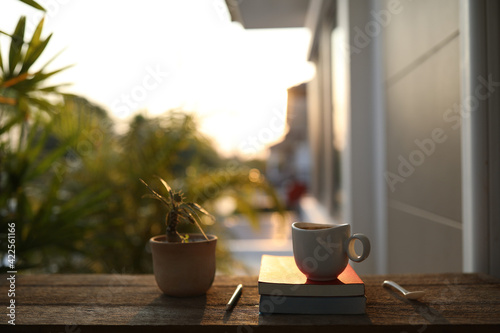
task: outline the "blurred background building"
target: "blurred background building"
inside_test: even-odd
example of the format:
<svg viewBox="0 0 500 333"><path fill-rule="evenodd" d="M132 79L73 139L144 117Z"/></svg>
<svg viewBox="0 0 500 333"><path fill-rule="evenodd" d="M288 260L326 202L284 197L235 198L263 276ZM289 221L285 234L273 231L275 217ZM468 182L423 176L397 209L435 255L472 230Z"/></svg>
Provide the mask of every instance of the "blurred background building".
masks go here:
<svg viewBox="0 0 500 333"><path fill-rule="evenodd" d="M285 136L282 141L270 147L270 153L267 162L267 177L277 188L281 192L283 197L287 198L287 193L291 190L293 186L299 184L303 188L300 194L310 187L311 162L308 135L307 96L306 84L302 84L288 89L287 110L287 131Z"/></svg>
<svg viewBox="0 0 500 333"><path fill-rule="evenodd" d="M353 231L367 234L373 242L372 256L358 268L360 273L408 273L474 271L500 275L499 152L500 107L499 28L500 7L497 1L443 0L439 1L359 0L282 0L236 1L226 0L233 19L241 22L246 29L262 28L308 27L312 35L308 59L316 65L316 74L313 80L289 91L288 120L289 131L284 141L272 148L269 160L269 177L278 182L296 177L306 182L309 195L301 200L302 219L313 221L353 223ZM307 117L302 102L307 95ZM306 169L310 169L310 179L303 179Z"/></svg>

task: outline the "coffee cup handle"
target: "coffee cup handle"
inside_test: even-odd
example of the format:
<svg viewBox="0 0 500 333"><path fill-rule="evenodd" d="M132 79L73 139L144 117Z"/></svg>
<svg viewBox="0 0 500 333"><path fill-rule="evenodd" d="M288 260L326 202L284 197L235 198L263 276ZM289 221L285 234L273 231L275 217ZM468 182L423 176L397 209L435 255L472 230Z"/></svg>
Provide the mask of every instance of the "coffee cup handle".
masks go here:
<svg viewBox="0 0 500 333"><path fill-rule="evenodd" d="M355 262L360 262L366 259L370 253L371 247L368 237L363 234L359 233L356 233L347 239L347 254L349 258L349 259ZM357 255L357 254L354 247L356 239L357 239L362 242L363 250L361 255Z"/></svg>

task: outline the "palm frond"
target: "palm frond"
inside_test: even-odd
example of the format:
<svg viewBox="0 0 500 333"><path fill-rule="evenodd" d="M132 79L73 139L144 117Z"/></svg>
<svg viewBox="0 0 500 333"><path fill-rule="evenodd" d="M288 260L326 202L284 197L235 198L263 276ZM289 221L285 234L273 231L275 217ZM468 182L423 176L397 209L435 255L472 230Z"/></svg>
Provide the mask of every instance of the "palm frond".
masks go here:
<svg viewBox="0 0 500 333"><path fill-rule="evenodd" d="M74 84L72 83L62 83L60 84L59 84L52 86L45 87L38 89L38 91L43 92L59 92L59 89L62 87L70 86Z"/></svg>
<svg viewBox="0 0 500 333"><path fill-rule="evenodd" d="M26 17L22 16L19 20L14 32L12 36L10 48L9 53L9 75L15 75L15 70L17 66L21 59L22 49L24 42L24 35L26 23Z"/></svg>
<svg viewBox="0 0 500 333"><path fill-rule="evenodd" d="M44 22L44 18L42 18L38 24L34 32L24 57L24 62L22 67L21 72L26 72L29 67L31 66L41 53L50 39L50 35L46 40L41 42L40 40ZM41 48L39 47L41 43L46 44Z"/></svg>
<svg viewBox="0 0 500 333"><path fill-rule="evenodd" d="M11 118L11 119L1 126L0 127L0 135L1 135L6 132L11 128L17 124L23 119L23 115L22 114L18 114L18 115ZM0 95L0 104L2 103L2 99Z"/></svg>
<svg viewBox="0 0 500 333"><path fill-rule="evenodd" d="M41 70L35 73L30 80L27 80L31 83L38 83L47 79L52 76L70 68L74 66L75 65L69 65L64 67L63 67L53 71L46 73Z"/></svg>
<svg viewBox="0 0 500 333"><path fill-rule="evenodd" d="M1 87L6 88L13 86L21 82L26 80L28 77L28 73L23 73L21 74L16 76L9 79L1 84Z"/></svg>
<svg viewBox="0 0 500 333"><path fill-rule="evenodd" d="M20 72L22 73L28 71L31 66L36 62L46 47L50 40L52 36L52 34L50 34L46 39L40 42L38 42L34 44L30 43L22 66Z"/></svg>
<svg viewBox="0 0 500 333"><path fill-rule="evenodd" d="M19 0L22 2L32 7L40 10L45 12L46 11L44 7L37 3L36 1L32 0Z"/></svg>
<svg viewBox="0 0 500 333"><path fill-rule="evenodd" d="M62 49L53 56L46 62L45 63L43 66L41 66L42 69L47 67L49 65L61 54L67 49L65 48Z"/></svg>
<svg viewBox="0 0 500 333"><path fill-rule="evenodd" d="M0 69L2 73L0 73L0 82L2 81L3 73L4 69L2 55L1 48L1 44L0 47ZM3 33L0 29L0 34Z"/></svg>

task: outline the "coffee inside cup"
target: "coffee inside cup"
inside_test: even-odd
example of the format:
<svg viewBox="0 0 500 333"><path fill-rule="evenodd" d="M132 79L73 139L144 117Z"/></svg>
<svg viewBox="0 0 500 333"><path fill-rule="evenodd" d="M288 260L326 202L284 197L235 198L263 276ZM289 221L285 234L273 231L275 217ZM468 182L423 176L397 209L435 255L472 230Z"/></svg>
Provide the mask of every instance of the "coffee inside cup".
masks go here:
<svg viewBox="0 0 500 333"><path fill-rule="evenodd" d="M298 229L307 230L317 230L326 229L330 228L330 226L324 225L315 225L313 226L309 225L307 226L297 226Z"/></svg>

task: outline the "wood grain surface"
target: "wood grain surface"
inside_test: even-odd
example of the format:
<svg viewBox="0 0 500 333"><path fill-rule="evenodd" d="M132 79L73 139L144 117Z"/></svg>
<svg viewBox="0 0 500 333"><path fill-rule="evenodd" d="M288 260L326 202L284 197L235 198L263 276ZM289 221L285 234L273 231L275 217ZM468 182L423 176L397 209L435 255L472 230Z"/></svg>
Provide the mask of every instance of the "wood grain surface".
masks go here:
<svg viewBox="0 0 500 333"><path fill-rule="evenodd" d="M260 315L258 311L259 297L257 289L257 277L218 276L206 296L190 298L176 298L163 295L158 288L152 275L27 275L17 274L16 279L16 326L7 324L6 307L9 303L7 275L1 275L0 298L4 314L0 324L0 332L69 332L73 333L90 332L163 332L167 329L171 332L314 332L365 332L468 332L472 330L498 332L500 327L500 280L485 275L471 274L436 274L414 275L361 276L366 284L367 310L366 315ZM410 301L403 298L398 293L380 286L385 279L393 280L410 290L426 290L426 295L421 301ZM238 283L243 283L244 287L241 298L232 312L225 312L225 306ZM276 295L276 302L280 302L280 296Z"/></svg>

